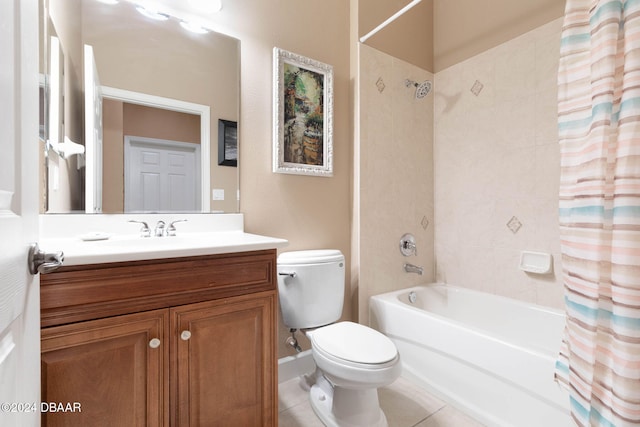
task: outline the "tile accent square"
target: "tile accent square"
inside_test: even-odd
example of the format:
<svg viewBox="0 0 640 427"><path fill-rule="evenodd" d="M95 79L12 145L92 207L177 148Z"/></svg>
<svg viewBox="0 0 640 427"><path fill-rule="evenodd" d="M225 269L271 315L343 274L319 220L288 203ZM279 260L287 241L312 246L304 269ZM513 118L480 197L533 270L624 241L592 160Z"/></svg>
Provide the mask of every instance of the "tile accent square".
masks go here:
<svg viewBox="0 0 640 427"><path fill-rule="evenodd" d="M376 85L377 87L379 92L382 93L386 87L382 78L383 77L378 77L380 78L376 81Z"/></svg>
<svg viewBox="0 0 640 427"><path fill-rule="evenodd" d="M471 89L470 89L472 93L476 96L478 96L482 90L484 86L479 80L476 80L473 85Z"/></svg>
<svg viewBox="0 0 640 427"><path fill-rule="evenodd" d="M425 215L422 219L421 224L424 230L426 230L427 229L429 225L429 221Z"/></svg>
<svg viewBox="0 0 640 427"><path fill-rule="evenodd" d="M514 234L516 234L522 226L523 225L516 216L514 216L508 221L507 226L513 233Z"/></svg>

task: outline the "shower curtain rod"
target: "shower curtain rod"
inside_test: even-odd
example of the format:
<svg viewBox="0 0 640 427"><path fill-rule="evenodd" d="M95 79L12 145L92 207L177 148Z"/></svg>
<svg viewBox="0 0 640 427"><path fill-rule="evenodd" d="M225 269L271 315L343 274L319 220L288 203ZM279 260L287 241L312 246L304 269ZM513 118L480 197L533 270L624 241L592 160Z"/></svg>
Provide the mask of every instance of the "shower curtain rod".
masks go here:
<svg viewBox="0 0 640 427"><path fill-rule="evenodd" d="M409 10L422 1L423 0L413 0L408 4L396 13L375 28L367 34L359 39L362 44L363 43L372 36L378 32Z"/></svg>

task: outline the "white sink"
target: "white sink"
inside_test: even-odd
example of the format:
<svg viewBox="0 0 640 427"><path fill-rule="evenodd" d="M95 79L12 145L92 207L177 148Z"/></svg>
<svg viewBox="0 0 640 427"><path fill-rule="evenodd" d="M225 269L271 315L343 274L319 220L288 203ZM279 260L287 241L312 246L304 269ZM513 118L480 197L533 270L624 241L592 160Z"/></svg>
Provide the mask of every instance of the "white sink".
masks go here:
<svg viewBox="0 0 640 427"><path fill-rule="evenodd" d="M64 265L77 265L112 262L117 262L204 255L279 248L288 245L287 240L246 233L239 231L222 231L220 232L186 233L179 233L175 236L167 237L150 237L146 238L135 235L117 235L106 240L84 241L77 237L71 238L43 239L39 245L47 252L64 251Z"/></svg>
<svg viewBox="0 0 640 427"><path fill-rule="evenodd" d="M122 247L140 250L148 250L154 248L165 248L191 246L197 246L206 245L212 243L216 240L220 240L222 233L207 233L207 235L201 235L197 234L166 237L140 237L128 235L122 236L118 236L105 240L86 241L82 244L92 247Z"/></svg>

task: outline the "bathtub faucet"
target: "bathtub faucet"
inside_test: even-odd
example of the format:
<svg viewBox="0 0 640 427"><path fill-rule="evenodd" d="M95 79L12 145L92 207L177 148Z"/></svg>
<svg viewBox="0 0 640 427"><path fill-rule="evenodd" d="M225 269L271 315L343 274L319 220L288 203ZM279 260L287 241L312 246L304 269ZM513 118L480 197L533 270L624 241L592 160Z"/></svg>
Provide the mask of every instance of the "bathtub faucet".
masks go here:
<svg viewBox="0 0 640 427"><path fill-rule="evenodd" d="M423 267L420 267L409 263L405 263L404 266L404 268L405 272L410 273L415 273L419 275L422 275L423 273Z"/></svg>

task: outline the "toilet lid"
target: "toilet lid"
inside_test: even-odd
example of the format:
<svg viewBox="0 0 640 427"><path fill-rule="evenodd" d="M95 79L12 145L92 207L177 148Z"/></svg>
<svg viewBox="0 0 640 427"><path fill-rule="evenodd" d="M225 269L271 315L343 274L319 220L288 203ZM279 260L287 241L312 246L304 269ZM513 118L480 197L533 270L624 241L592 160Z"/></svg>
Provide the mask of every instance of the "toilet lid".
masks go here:
<svg viewBox="0 0 640 427"><path fill-rule="evenodd" d="M352 362L366 364L382 364L393 360L397 355L396 347L390 339L381 333L366 326L351 322L342 322L326 326L314 331L311 337L314 346L335 357Z"/></svg>
<svg viewBox="0 0 640 427"><path fill-rule="evenodd" d="M323 249L319 250L308 250L294 251L281 253L278 257L278 264L283 265L293 265L310 264L327 263L344 261L344 256L339 250L331 249Z"/></svg>

